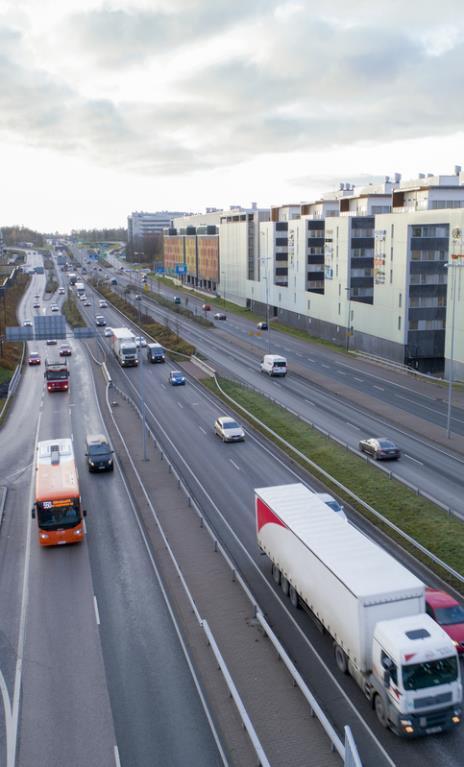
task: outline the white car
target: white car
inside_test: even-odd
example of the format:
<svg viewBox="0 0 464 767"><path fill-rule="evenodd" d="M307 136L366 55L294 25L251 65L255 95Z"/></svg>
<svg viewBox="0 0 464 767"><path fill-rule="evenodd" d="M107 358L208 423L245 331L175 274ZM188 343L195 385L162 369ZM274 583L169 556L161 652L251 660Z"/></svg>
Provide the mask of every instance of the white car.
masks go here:
<svg viewBox="0 0 464 767"><path fill-rule="evenodd" d="M99 302L99 307L102 308L107 308L108 305L106 300L102 299L100 299Z"/></svg>
<svg viewBox="0 0 464 767"><path fill-rule="evenodd" d="M65 289L62 287L60 287L58 291L59 294L62 295L65 293Z"/></svg>
<svg viewBox="0 0 464 767"><path fill-rule="evenodd" d="M135 339L137 348L144 348L147 346L147 342L145 338L141 336L136 336Z"/></svg>
<svg viewBox="0 0 464 767"><path fill-rule="evenodd" d="M109 327L105 327L104 334L105 337L110 337L114 334L112 334L112 329Z"/></svg>
<svg viewBox="0 0 464 767"><path fill-rule="evenodd" d="M222 438L223 442L232 442L243 441L245 438L245 433L243 429L233 418L226 416L221 416L216 419L214 426L215 434Z"/></svg>
<svg viewBox="0 0 464 767"><path fill-rule="evenodd" d="M54 304L51 304L50 307L50 311L53 312L59 312L59 308L58 305Z"/></svg>
<svg viewBox="0 0 464 767"><path fill-rule="evenodd" d="M347 521L346 515L344 511L344 507L334 498L330 494L324 493L318 493L317 496L330 508L335 512L340 519Z"/></svg>

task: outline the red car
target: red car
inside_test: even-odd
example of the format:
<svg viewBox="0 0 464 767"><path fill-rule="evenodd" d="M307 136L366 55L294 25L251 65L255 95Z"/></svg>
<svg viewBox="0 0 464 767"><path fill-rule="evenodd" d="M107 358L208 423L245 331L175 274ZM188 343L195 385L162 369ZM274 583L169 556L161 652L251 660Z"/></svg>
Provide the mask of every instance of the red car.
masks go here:
<svg viewBox="0 0 464 767"><path fill-rule="evenodd" d="M211 305L209 304L203 304L202 307L203 311L211 311Z"/></svg>
<svg viewBox="0 0 464 767"><path fill-rule="evenodd" d="M454 597L443 591L427 587L425 595L426 603L426 611L443 629L450 637L455 645L458 653L464 654L464 608Z"/></svg>
<svg viewBox="0 0 464 767"><path fill-rule="evenodd" d="M41 359L39 354L35 352L31 352L29 355L28 360L28 365L40 365L41 363Z"/></svg>

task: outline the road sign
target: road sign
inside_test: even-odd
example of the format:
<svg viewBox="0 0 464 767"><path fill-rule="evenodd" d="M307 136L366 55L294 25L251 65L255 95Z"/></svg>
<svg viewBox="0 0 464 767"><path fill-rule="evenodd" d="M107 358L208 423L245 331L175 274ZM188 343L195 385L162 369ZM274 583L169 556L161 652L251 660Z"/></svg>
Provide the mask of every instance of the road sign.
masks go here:
<svg viewBox="0 0 464 767"><path fill-rule="evenodd" d="M165 273L165 271L164 267L157 267L156 270L156 274L160 274L160 275Z"/></svg>
<svg viewBox="0 0 464 767"><path fill-rule="evenodd" d="M187 268L186 264L176 264L175 269L176 274L186 274L187 270Z"/></svg>

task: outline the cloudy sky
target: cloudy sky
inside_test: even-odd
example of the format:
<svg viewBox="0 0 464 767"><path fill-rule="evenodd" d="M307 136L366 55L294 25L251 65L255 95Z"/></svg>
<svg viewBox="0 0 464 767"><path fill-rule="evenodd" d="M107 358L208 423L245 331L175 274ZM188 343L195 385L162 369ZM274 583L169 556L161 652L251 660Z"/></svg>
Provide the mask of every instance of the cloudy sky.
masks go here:
<svg viewBox="0 0 464 767"><path fill-rule="evenodd" d="M0 225L22 224L44 231L126 225L127 214L134 210L173 210L202 211L207 206L225 207L257 201L260 206L314 199L344 181L362 183L401 171L403 178L416 177L418 172L448 173L464 159L463 132L464 16L460 0L368 0L332 0L328 3L301 0L73 0L0 0Z"/></svg>

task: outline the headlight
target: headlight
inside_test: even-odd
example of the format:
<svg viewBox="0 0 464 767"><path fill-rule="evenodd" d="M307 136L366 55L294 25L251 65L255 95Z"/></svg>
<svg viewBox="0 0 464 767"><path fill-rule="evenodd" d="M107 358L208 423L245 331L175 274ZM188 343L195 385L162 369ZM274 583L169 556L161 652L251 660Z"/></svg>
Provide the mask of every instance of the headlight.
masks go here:
<svg viewBox="0 0 464 767"><path fill-rule="evenodd" d="M94 461L93 461L89 459L89 465L93 466L95 465Z"/></svg>
<svg viewBox="0 0 464 767"><path fill-rule="evenodd" d="M43 541L44 540L49 538L48 534L44 533L40 533L40 537Z"/></svg>
<svg viewBox="0 0 464 767"><path fill-rule="evenodd" d="M82 529L80 528L76 530L75 529L74 534L76 536L80 536L82 533Z"/></svg>

